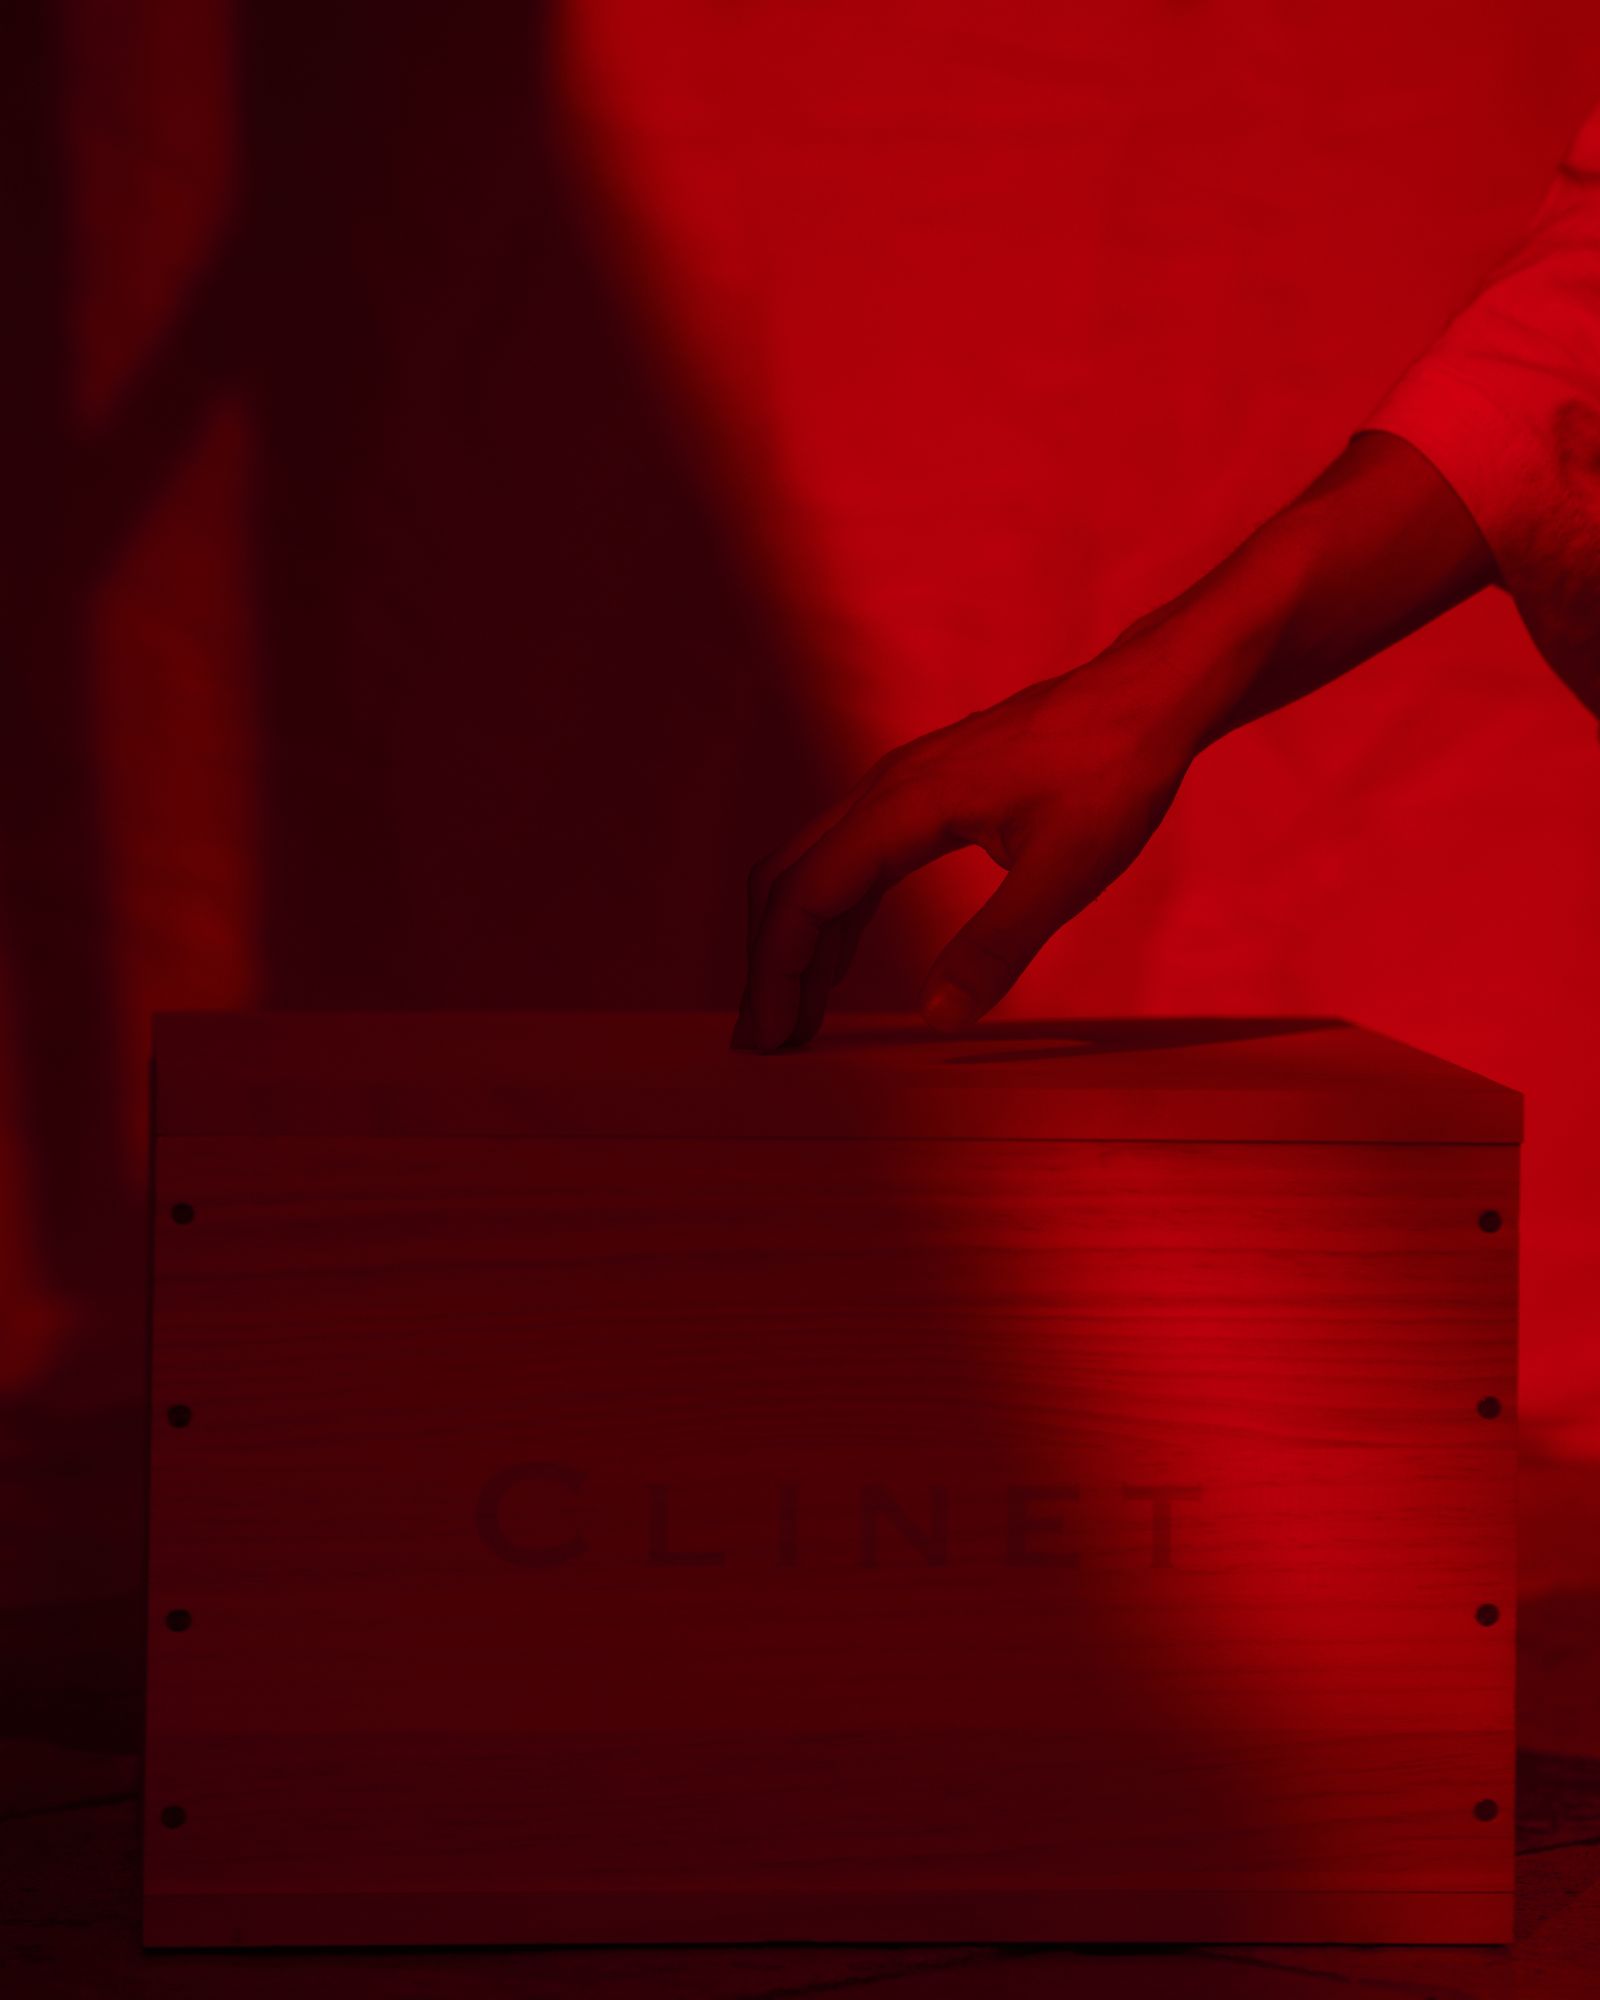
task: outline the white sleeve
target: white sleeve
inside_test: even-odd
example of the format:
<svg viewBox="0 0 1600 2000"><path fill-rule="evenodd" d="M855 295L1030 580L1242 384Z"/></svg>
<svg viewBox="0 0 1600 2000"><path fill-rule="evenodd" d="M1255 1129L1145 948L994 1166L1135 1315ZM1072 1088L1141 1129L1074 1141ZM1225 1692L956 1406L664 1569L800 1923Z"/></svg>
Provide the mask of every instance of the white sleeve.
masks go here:
<svg viewBox="0 0 1600 2000"><path fill-rule="evenodd" d="M1594 712L1600 715L1600 111L1597 107L1580 133L1522 244L1412 365L1362 426L1397 434L1423 453L1461 497L1482 531L1530 633L1548 660Z"/></svg>

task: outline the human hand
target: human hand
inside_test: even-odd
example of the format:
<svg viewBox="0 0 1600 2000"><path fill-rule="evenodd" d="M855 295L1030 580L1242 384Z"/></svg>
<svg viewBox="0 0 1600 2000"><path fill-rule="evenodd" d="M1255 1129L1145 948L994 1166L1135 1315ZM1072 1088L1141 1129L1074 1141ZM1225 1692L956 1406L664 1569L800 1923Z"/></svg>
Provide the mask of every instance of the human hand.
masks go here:
<svg viewBox="0 0 1600 2000"><path fill-rule="evenodd" d="M975 1022L999 1001L1050 937L1123 872L1147 842L1171 803L1196 747L1160 699L1160 644L1138 627L1106 653L1074 671L1038 684L889 753L847 796L753 869L749 886L748 976L733 1046L768 1051L809 1041L884 892L908 874L948 851L977 844L1008 872L997 890L938 956L923 985L919 1009L932 1027L949 1030Z"/></svg>
<svg viewBox="0 0 1600 2000"><path fill-rule="evenodd" d="M1093 661L891 752L846 797L757 867L750 878L749 969L734 1045L768 1051L809 1040L882 894L907 874L947 851L978 844L1008 872L998 890L940 954L924 983L920 1006L931 1026L948 1030L976 1021L1004 995L1048 939L1134 860L1167 810L1193 757L1209 742L1320 687L1493 581L1494 561L1470 512L1425 456L1396 436L1364 430L1309 488L1182 595L1148 615Z"/></svg>

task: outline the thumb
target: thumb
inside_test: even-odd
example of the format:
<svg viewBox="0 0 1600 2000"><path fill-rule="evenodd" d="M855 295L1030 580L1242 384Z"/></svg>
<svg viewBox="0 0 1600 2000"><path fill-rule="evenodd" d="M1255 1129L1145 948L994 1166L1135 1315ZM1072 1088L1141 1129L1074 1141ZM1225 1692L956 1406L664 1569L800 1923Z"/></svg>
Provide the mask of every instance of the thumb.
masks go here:
<svg viewBox="0 0 1600 2000"><path fill-rule="evenodd" d="M918 1008L930 1026L943 1030L959 1029L977 1022L1004 996L1047 941L1079 904L1064 888L1062 876L1036 859L1018 862L991 897L937 958L924 984Z"/></svg>

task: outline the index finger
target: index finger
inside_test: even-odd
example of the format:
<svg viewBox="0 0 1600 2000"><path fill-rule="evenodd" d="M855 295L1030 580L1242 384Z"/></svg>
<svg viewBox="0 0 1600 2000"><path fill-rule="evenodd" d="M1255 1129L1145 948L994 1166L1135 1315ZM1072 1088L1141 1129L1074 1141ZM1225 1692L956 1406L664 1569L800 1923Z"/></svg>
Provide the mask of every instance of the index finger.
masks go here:
<svg viewBox="0 0 1600 2000"><path fill-rule="evenodd" d="M752 939L748 1003L754 1046L764 1051L776 1050L793 1036L799 1017L803 989L825 928L869 897L876 897L913 870L960 844L920 812L905 794L889 799L863 798L776 878Z"/></svg>
<svg viewBox="0 0 1600 2000"><path fill-rule="evenodd" d="M732 1046L743 1048L754 1047L754 1036L750 1021L750 971L754 963L756 945L773 883L826 832L839 822L865 793L874 775L869 773L851 790L805 824L796 834L753 867L747 879L746 974Z"/></svg>

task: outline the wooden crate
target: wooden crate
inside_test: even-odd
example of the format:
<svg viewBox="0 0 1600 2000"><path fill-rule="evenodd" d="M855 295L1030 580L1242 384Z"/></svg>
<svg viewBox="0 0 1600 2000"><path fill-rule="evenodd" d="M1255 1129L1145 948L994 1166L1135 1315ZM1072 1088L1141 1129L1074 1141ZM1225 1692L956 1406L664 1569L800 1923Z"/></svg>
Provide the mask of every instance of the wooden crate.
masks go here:
<svg viewBox="0 0 1600 2000"><path fill-rule="evenodd" d="M858 1019L802 1055L736 1056L712 1017L188 1015L162 1018L157 1032L145 1938L156 1944L822 1939L1498 1941L1511 1936L1517 1095L1386 1040L1333 1022L1007 1023L952 1040Z"/></svg>

